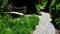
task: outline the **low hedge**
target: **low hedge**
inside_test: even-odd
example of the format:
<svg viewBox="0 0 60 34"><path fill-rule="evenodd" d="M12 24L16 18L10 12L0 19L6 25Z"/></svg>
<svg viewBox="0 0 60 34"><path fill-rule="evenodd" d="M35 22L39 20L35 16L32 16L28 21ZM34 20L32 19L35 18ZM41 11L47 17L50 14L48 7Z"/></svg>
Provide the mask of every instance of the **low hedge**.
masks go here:
<svg viewBox="0 0 60 34"><path fill-rule="evenodd" d="M0 16L0 34L32 34L32 32L35 28L35 27L38 23L39 22L39 18L38 17L34 15L30 16L24 16L16 19L12 19L12 17L8 15L4 15L6 16Z"/></svg>

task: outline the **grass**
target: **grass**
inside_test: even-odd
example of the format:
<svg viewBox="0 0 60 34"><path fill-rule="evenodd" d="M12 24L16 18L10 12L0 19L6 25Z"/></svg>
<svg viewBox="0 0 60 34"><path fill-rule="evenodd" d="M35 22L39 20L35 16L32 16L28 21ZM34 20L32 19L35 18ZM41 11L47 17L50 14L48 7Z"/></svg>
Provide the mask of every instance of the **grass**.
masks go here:
<svg viewBox="0 0 60 34"><path fill-rule="evenodd" d="M17 19L12 19L12 17L8 15L4 15L6 16L1 17L3 16L0 16L0 34L32 34L32 32L35 28L39 21L39 19L36 15L28 16L24 16Z"/></svg>

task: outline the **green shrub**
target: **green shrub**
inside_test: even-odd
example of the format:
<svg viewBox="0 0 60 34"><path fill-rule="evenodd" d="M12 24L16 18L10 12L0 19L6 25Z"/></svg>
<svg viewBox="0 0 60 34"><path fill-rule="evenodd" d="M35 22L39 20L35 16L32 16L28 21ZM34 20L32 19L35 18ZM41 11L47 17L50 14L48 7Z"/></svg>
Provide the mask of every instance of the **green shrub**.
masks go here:
<svg viewBox="0 0 60 34"><path fill-rule="evenodd" d="M3 10L5 6L6 6L8 2L8 0L0 0L0 16L2 12L2 8Z"/></svg>
<svg viewBox="0 0 60 34"><path fill-rule="evenodd" d="M48 0L37 0L37 2L38 3L34 4L36 9L36 11L35 9L36 14L42 14L40 13L41 11L39 10L44 9L45 5L46 7L47 1Z"/></svg>
<svg viewBox="0 0 60 34"><path fill-rule="evenodd" d="M12 19L12 17L6 14L5 16L0 16L0 34L32 34L32 32L37 24L38 24L39 20L39 18L38 17L34 15L30 16L24 16L16 19Z"/></svg>
<svg viewBox="0 0 60 34"><path fill-rule="evenodd" d="M40 4L36 4L36 6L35 4L37 12L39 15L41 11L40 12L41 7L40 9Z"/></svg>
<svg viewBox="0 0 60 34"><path fill-rule="evenodd" d="M40 0L40 6L41 10L43 8L43 10L46 5L48 0ZM42 7L42 8L41 8L41 7Z"/></svg>
<svg viewBox="0 0 60 34"><path fill-rule="evenodd" d="M53 0L50 5L50 12L52 20L56 23L56 27L59 28L60 28L60 24L59 26L60 22L60 3L57 1Z"/></svg>
<svg viewBox="0 0 60 34"><path fill-rule="evenodd" d="M60 29L60 18L58 18L55 20L57 28Z"/></svg>
<svg viewBox="0 0 60 34"><path fill-rule="evenodd" d="M59 2L56 6L56 10L60 10L60 4Z"/></svg>
<svg viewBox="0 0 60 34"><path fill-rule="evenodd" d="M8 0L1 0L0 3L0 9L4 8L6 6L8 2Z"/></svg>
<svg viewBox="0 0 60 34"><path fill-rule="evenodd" d="M54 0L52 0L49 7L50 9L49 10L51 15L54 15L52 14L56 12L53 10L57 10L55 9L56 7L56 1Z"/></svg>

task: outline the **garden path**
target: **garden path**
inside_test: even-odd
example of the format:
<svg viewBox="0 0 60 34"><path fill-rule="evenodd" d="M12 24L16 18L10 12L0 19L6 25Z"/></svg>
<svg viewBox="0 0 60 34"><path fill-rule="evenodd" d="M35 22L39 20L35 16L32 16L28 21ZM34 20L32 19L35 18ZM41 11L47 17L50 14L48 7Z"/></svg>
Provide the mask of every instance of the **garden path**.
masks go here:
<svg viewBox="0 0 60 34"><path fill-rule="evenodd" d="M41 12L43 14L40 16L38 16L40 20L38 25L37 25L35 30L34 30L33 34L55 34L55 29L52 23L51 24L52 19L50 18L50 14L49 13Z"/></svg>

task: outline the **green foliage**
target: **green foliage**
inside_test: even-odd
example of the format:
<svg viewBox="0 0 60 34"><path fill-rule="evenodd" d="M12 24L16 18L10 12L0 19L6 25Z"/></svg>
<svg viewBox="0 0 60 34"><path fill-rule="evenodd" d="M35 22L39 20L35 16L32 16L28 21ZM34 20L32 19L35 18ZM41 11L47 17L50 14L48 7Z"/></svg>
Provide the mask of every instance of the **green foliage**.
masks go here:
<svg viewBox="0 0 60 34"><path fill-rule="evenodd" d="M8 1L9 0L0 0L0 16L2 12L2 9L7 5Z"/></svg>
<svg viewBox="0 0 60 34"><path fill-rule="evenodd" d="M56 5L56 10L60 10L60 3Z"/></svg>
<svg viewBox="0 0 60 34"><path fill-rule="evenodd" d="M60 18L58 18L55 20L57 28L60 29Z"/></svg>
<svg viewBox="0 0 60 34"><path fill-rule="evenodd" d="M46 5L48 0L40 0L40 9L42 7L43 9Z"/></svg>
<svg viewBox="0 0 60 34"><path fill-rule="evenodd" d="M50 14L53 16L51 17L55 19L60 17L60 3L56 4L56 2L57 1L53 0L50 5ZM57 18L57 16L58 16L58 17Z"/></svg>
<svg viewBox="0 0 60 34"><path fill-rule="evenodd" d="M11 16L6 14L5 16L0 16L0 34L32 34L32 32L37 24L38 24L39 20L39 19L36 15L28 16L22 16L24 17L20 16L22 17L16 19L12 19L12 17Z"/></svg>
<svg viewBox="0 0 60 34"><path fill-rule="evenodd" d="M52 20L54 20L54 22L55 22L57 27L60 28L60 3L58 3L54 0L53 0L50 5L50 12Z"/></svg>
<svg viewBox="0 0 60 34"><path fill-rule="evenodd" d="M55 16L54 15L56 25L59 30L60 28L60 11L58 11L60 10L56 11Z"/></svg>
<svg viewBox="0 0 60 34"><path fill-rule="evenodd" d="M4 6L5 8L5 6L8 2L8 0L1 0L0 3L0 8L1 10Z"/></svg>
<svg viewBox="0 0 60 34"><path fill-rule="evenodd" d="M34 5L36 6L37 13L39 14L40 12L40 8L41 10L40 5L41 4L39 4Z"/></svg>
<svg viewBox="0 0 60 34"><path fill-rule="evenodd" d="M45 5L46 7L47 1L48 0L39 0L37 4L35 4L35 7L37 12L36 13L40 14L41 10L40 12L40 9L44 9Z"/></svg>
<svg viewBox="0 0 60 34"><path fill-rule="evenodd" d="M49 7L51 9L49 10L51 15L54 15L52 14L56 12L54 11L56 7L56 1L54 0L52 0Z"/></svg>
<svg viewBox="0 0 60 34"><path fill-rule="evenodd" d="M52 0L50 4L50 8L53 8L56 3L56 0Z"/></svg>

